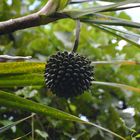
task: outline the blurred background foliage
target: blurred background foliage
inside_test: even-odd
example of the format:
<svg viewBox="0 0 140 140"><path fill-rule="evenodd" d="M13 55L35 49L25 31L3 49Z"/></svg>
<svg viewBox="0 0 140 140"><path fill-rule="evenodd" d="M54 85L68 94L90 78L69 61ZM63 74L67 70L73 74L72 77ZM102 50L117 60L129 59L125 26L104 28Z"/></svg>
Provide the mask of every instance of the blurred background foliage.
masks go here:
<svg viewBox="0 0 140 140"><path fill-rule="evenodd" d="M128 139L132 139L136 140L136 137L139 137L140 125L140 94L133 92L105 86L97 85L93 85L90 91L86 92L82 95L73 99L68 102L64 99L59 98L53 95L43 86L32 86L8 88L1 88L2 90L15 92L18 95L38 102L64 111L77 116L85 120L89 120L113 131L123 136ZM71 51L75 37L75 21L68 19L62 19L64 20L57 21L48 25L17 31L0 37L0 55L6 54L15 56L19 55L24 56L32 55L34 61L39 61L46 62L47 58L58 51L65 51L63 50ZM33 120L29 119L0 134L0 140L11 140L19 137L24 136L23 140L31 140L33 136L29 133L34 127L35 133L35 140L109 140L115 140L119 139L110 134L102 131L94 127L83 125L85 124L80 124L58 120L37 114ZM120 39L104 32L99 29L84 23L82 23L78 53L86 56L93 61L127 60L140 60L140 53L139 48ZM113 82L125 84L140 88L140 80L139 76L140 74L139 65L132 65L124 66L112 64L95 66L95 80L100 81ZM36 0L0 0L0 21L9 20L7 19L23 16L38 10L46 3L46 1ZM31 115L28 111L22 111L8 108L1 106L0 109L0 125L1 127L28 116ZM109 12L105 14L125 19L131 20L131 17L127 15L124 11L119 12ZM96 6L100 4L96 2L92 2L82 4L83 7L87 7L92 5ZM126 27L128 30L139 34L140 30ZM71 5L75 7L79 5Z"/></svg>

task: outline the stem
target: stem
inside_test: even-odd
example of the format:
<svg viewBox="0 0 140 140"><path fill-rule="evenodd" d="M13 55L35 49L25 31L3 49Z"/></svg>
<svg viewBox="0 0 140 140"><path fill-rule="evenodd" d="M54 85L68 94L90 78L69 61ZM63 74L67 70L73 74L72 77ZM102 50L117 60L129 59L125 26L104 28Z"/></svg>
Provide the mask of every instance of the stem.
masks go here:
<svg viewBox="0 0 140 140"><path fill-rule="evenodd" d="M71 110L69 102L70 102L70 100L66 100L66 103L68 110L70 114L74 115L72 110ZM77 127L76 122L73 122L74 130L76 134L77 132Z"/></svg>
<svg viewBox="0 0 140 140"><path fill-rule="evenodd" d="M76 37L74 45L72 52L73 53L75 53L77 51L79 43L80 31L81 25L80 20L77 20L76 34Z"/></svg>
<svg viewBox="0 0 140 140"><path fill-rule="evenodd" d="M33 138L35 138L34 131L35 133L34 129L35 131L34 126L34 119L35 113L32 113L32 115L31 125L32 129L32 140L36 140Z"/></svg>

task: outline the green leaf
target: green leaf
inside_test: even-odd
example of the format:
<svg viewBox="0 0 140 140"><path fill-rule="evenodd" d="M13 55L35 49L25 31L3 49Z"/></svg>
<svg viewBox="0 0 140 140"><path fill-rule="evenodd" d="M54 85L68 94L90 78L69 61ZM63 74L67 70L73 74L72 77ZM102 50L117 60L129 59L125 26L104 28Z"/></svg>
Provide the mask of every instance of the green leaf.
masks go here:
<svg viewBox="0 0 140 140"><path fill-rule="evenodd" d="M17 121L6 126L0 128L0 134L14 126L15 126L24 121L34 116L34 114L32 114L32 115Z"/></svg>
<svg viewBox="0 0 140 140"><path fill-rule="evenodd" d="M79 1L75 0L71 0L71 3L76 3L89 2L93 2L93 0L77 0ZM124 1L126 0L95 0L98 1L102 1L105 2L103 1L112 2Z"/></svg>
<svg viewBox="0 0 140 140"><path fill-rule="evenodd" d="M136 22L131 22L133 21L126 20L119 18L114 17L101 14L92 14L86 17L85 15L85 17L81 17L80 20L87 23L102 24L106 25L121 26L126 26L136 28L140 28L140 24Z"/></svg>
<svg viewBox="0 0 140 140"><path fill-rule="evenodd" d="M12 87L19 86L17 87L26 86L34 85L41 86L45 85L44 74L42 73L43 74L34 73L31 73L27 74L6 74L0 75L1 79L0 77L0 87Z"/></svg>
<svg viewBox="0 0 140 140"><path fill-rule="evenodd" d="M96 124L82 120L79 118L75 116L71 115L67 113L54 108L37 103L30 100L25 99L15 95L2 91L0 91L0 105L1 105L9 107L21 109L26 110L37 113L44 115L50 116L58 119L70 121L74 121L79 123L83 123L86 124L91 125L106 132L110 133L115 136L123 140L124 140L126 139L121 136L111 131Z"/></svg>
<svg viewBox="0 0 140 140"><path fill-rule="evenodd" d="M116 87L122 89L128 90L140 93L140 88L135 88L137 87L130 86L123 84L114 83L110 82L102 82L98 81L94 81L91 83L99 85L103 85L107 86Z"/></svg>
<svg viewBox="0 0 140 140"><path fill-rule="evenodd" d="M45 63L39 62L8 62L4 63L0 63L0 75L5 74L18 74L29 73L27 74L32 73L44 73L45 67Z"/></svg>
<svg viewBox="0 0 140 140"><path fill-rule="evenodd" d="M33 132L28 132L28 133L24 135L14 139L12 140L20 140L26 137L32 133Z"/></svg>
<svg viewBox="0 0 140 140"><path fill-rule="evenodd" d="M5 63L0 63L0 87L10 87L21 86L25 86L34 85L43 86L45 82L44 79L45 63L35 62L9 62Z"/></svg>
<svg viewBox="0 0 140 140"><path fill-rule="evenodd" d="M65 8L68 4L70 0L60 0L59 6L58 10L61 10Z"/></svg>
<svg viewBox="0 0 140 140"><path fill-rule="evenodd" d="M139 2L139 0L127 0L123 2L120 2L113 4L105 6L93 7L80 10L65 10L64 13L65 13L71 17L74 18L79 18L79 17L94 13L101 12L107 10L111 10L109 9L113 10L113 9L118 7L121 6L132 3Z"/></svg>
<svg viewBox="0 0 140 140"><path fill-rule="evenodd" d="M114 32L114 30L114 28L108 26L104 26L95 24L90 24L90 25L100 29L107 33L112 34L112 35L117 37L121 39L123 39L132 44L138 47L140 47L139 41L138 43L136 40L136 36L132 34L129 34L129 32L127 33L124 32L124 34L122 30L120 34L119 31L120 33L119 29L117 29L119 30L115 29L116 30L118 31L116 32ZM129 37L128 39L128 35L132 37L131 38Z"/></svg>
<svg viewBox="0 0 140 140"><path fill-rule="evenodd" d="M48 138L48 134L44 131L41 131L37 129L34 131L43 138L46 139Z"/></svg>
<svg viewBox="0 0 140 140"><path fill-rule="evenodd" d="M128 6L116 8L105 10L103 12L115 11L129 9L139 7L140 7L140 5L131 5L133 6ZM79 1L75 0L71 0L70 4L77 4L84 3L93 2L93 0L77 0ZM116 2L120 2L124 1L126 0L117 0ZM111 2L109 1L114 2L115 2L114 0L105 0L107 1ZM104 1L104 0L100 0L100 1ZM136 3L137 3L137 2L136 1Z"/></svg>
<svg viewBox="0 0 140 140"><path fill-rule="evenodd" d="M50 117L58 118L64 120L71 120L80 122L84 122L83 121L79 119L79 118L64 112L53 108L48 106L43 105L29 100L25 99L15 95L7 93L8 92L0 91L0 105L4 105L5 106L17 108L18 106L21 109L27 110L33 112L42 114L52 116Z"/></svg>
<svg viewBox="0 0 140 140"><path fill-rule="evenodd" d="M135 138L140 138L140 134L139 134L135 136L137 137Z"/></svg>
<svg viewBox="0 0 140 140"><path fill-rule="evenodd" d="M115 8L102 11L105 12L117 11L120 10L118 11L123 10L130 9L140 7L140 5L133 5L135 6L131 5L133 6L128 6Z"/></svg>
<svg viewBox="0 0 140 140"><path fill-rule="evenodd" d="M140 65L140 63L136 61L126 60L114 60L110 61L92 61L92 65L103 65L108 64L121 65Z"/></svg>

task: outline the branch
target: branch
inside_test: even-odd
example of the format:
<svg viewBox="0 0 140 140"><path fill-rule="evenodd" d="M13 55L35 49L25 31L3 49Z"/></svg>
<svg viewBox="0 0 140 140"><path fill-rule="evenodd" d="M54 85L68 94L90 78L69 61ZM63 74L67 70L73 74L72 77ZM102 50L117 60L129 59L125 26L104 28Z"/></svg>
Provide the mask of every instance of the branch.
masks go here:
<svg viewBox="0 0 140 140"><path fill-rule="evenodd" d="M48 23L53 22L60 19L62 19L68 17L63 14L55 13L57 12L58 4L54 3L55 0L49 0L45 6L39 11L35 13L22 17L14 19L11 19L7 21L0 22L0 35L1 35L13 32L18 30L25 29L30 27L34 27L36 26L48 24Z"/></svg>

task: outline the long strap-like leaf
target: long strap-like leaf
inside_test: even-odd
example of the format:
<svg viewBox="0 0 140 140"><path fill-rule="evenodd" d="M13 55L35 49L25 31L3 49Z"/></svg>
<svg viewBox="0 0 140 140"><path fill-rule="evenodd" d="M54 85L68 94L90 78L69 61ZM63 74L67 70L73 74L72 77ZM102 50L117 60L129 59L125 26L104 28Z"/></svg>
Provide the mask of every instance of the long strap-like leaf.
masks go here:
<svg viewBox="0 0 140 140"><path fill-rule="evenodd" d="M120 89L132 91L140 93L140 88L138 88L130 86L123 84L116 83L108 82L94 81L91 83L99 85L110 86L120 88Z"/></svg>
<svg viewBox="0 0 140 140"><path fill-rule="evenodd" d="M40 73L44 72L45 68L45 63L41 62L8 62L6 63L0 63L0 75L5 74L17 74L21 73L20 74L26 73L30 74L28 73Z"/></svg>
<svg viewBox="0 0 140 140"><path fill-rule="evenodd" d="M110 5L97 7L93 7L85 9L79 10L68 10L66 11L65 9L64 13L65 13L71 17L74 18L79 18L79 17L94 13L101 12L107 10L108 10L121 6L126 5L131 3L140 2L140 0L125 0L127 1L120 2L113 4Z"/></svg>
<svg viewBox="0 0 140 140"><path fill-rule="evenodd" d="M58 119L70 121L74 121L80 123L82 123L90 125L97 127L97 128L109 133L110 133L115 136L123 140L125 140L126 139L121 136L111 131L96 124L82 120L81 119L77 117L67 113L54 108L37 103L30 100L25 99L20 97L13 94L8 93L3 91L0 91L0 105L1 105L14 108L20 109L33 112L44 115L53 117Z"/></svg>
<svg viewBox="0 0 140 140"><path fill-rule="evenodd" d="M117 37L121 39L125 40L130 43L134 45L135 46L139 47L140 49L140 44L137 42L135 42L137 41L132 38L134 37L130 38L130 36L128 39L127 35L129 35L125 33L119 34L119 30L118 32L116 32L111 28L107 26L105 26L94 24L90 24L90 25L102 30L105 32ZM134 34L130 35L131 36L134 36L132 35Z"/></svg>
<svg viewBox="0 0 140 140"><path fill-rule="evenodd" d="M34 114L31 115L27 117L12 123L8 125L4 126L0 128L0 134L4 132L5 131L6 131L12 127L15 126L20 123L34 116Z"/></svg>
<svg viewBox="0 0 140 140"><path fill-rule="evenodd" d="M84 21L88 23L105 24L104 25L120 26L126 26L136 28L140 28L140 24L136 22L131 22L133 21L126 20L119 18L114 17L101 14L91 14L91 15L83 17L80 18L81 21Z"/></svg>

